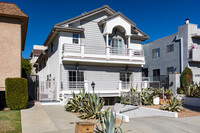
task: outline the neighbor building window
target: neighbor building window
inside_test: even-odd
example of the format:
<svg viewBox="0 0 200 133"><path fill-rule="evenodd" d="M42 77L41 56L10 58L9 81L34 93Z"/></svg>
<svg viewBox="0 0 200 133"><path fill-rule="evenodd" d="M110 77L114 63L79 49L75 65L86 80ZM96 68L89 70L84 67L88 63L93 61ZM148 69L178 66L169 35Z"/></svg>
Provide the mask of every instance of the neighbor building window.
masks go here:
<svg viewBox="0 0 200 133"><path fill-rule="evenodd" d="M167 45L167 52L170 53L168 52L173 52L174 50L174 44L170 44L172 45Z"/></svg>
<svg viewBox="0 0 200 133"><path fill-rule="evenodd" d="M75 33L73 33L73 44L79 44L79 34Z"/></svg>
<svg viewBox="0 0 200 133"><path fill-rule="evenodd" d="M152 58L156 58L160 57L160 48L156 48L158 49L153 49L152 52Z"/></svg>
<svg viewBox="0 0 200 133"><path fill-rule="evenodd" d="M168 66L167 71L168 76L169 74L173 74L174 72L174 67L169 67Z"/></svg>
<svg viewBox="0 0 200 133"><path fill-rule="evenodd" d="M153 72L153 81L160 81L160 69L154 69Z"/></svg>
<svg viewBox="0 0 200 133"><path fill-rule="evenodd" d="M84 72L83 71L79 71L73 70L75 71L69 71L69 89L71 89L80 90L84 88Z"/></svg>

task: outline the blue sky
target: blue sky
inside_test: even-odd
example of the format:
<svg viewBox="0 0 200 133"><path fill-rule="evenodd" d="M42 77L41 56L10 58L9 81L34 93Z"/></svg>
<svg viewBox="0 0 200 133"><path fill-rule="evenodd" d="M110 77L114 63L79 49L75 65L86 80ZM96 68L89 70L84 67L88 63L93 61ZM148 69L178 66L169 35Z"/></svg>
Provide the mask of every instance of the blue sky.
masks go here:
<svg viewBox="0 0 200 133"><path fill-rule="evenodd" d="M25 46L25 50L21 53L24 58L29 58L30 53L34 44L42 46L49 33L54 24L58 23L79 15L83 13L83 12L87 12L100 7L104 5L109 5L113 10L121 12L136 24L137 27L150 36L150 39L145 42L147 42L155 40L160 38L177 32L179 26L183 25L185 23L185 19L189 18L191 23L200 24L200 9L199 11L200 1L198 0L4 0L4 2L9 2L17 4L29 17L29 21L26 42Z"/></svg>

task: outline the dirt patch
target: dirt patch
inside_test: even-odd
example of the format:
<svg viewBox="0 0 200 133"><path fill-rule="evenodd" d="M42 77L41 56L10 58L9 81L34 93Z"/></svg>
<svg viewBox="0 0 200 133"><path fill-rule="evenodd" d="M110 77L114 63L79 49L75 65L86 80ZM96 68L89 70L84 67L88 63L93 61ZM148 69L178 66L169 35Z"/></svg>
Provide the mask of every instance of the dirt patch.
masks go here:
<svg viewBox="0 0 200 133"><path fill-rule="evenodd" d="M180 112L178 112L178 118L185 117L200 116L200 111L196 111L194 110L197 109L198 110L198 107L186 107L188 108L184 108L184 110ZM146 106L141 106L143 107L155 109L159 109L161 105L150 105Z"/></svg>

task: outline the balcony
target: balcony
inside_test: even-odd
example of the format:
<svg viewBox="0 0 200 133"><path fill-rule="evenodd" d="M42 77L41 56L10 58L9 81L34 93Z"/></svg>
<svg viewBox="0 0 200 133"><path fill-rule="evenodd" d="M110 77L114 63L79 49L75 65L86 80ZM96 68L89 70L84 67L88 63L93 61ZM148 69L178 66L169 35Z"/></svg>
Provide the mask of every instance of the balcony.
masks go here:
<svg viewBox="0 0 200 133"><path fill-rule="evenodd" d="M189 57L188 61L191 62L200 62L200 49L192 49L190 50L189 51Z"/></svg>
<svg viewBox="0 0 200 133"><path fill-rule="evenodd" d="M64 43L62 49L62 60L65 61L87 62L106 63L110 63L121 64L121 63L125 64L129 64L144 65L145 63L144 54L143 50L127 49L113 48L109 46L108 47L96 46L86 46L82 44L68 44Z"/></svg>

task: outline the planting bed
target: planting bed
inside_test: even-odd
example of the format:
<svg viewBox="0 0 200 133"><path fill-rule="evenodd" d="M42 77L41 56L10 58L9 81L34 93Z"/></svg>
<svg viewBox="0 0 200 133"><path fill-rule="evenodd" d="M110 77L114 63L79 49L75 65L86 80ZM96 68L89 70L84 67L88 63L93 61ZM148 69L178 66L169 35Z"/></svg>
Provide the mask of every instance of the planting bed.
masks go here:
<svg viewBox="0 0 200 133"><path fill-rule="evenodd" d="M199 116L200 114L200 108L196 107L189 106L185 106L184 110L180 112L176 112L178 113L178 118L185 117ZM143 107L155 109L159 109L161 105L151 105L147 106L141 106Z"/></svg>

